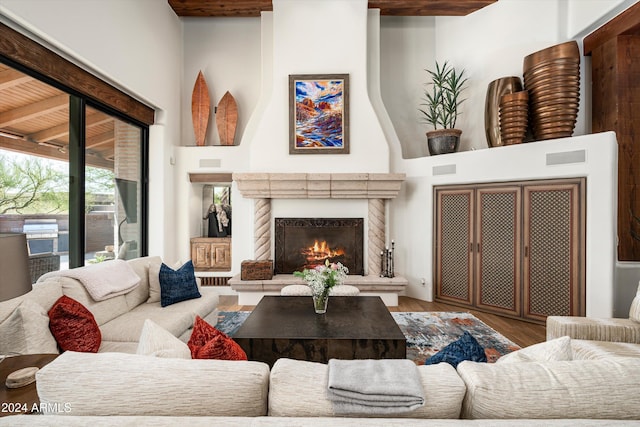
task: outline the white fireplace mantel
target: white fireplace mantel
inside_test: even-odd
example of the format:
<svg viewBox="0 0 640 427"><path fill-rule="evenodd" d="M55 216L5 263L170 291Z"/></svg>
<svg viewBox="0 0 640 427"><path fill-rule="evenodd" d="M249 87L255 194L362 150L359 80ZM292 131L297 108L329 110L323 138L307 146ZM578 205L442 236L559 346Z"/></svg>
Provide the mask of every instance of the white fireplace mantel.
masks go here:
<svg viewBox="0 0 640 427"><path fill-rule="evenodd" d="M395 198L399 193L406 174L380 173L233 173L233 179L243 197L254 199L254 260L271 260L271 199L368 199L368 236L366 274L377 278L381 271L379 261L381 252L385 247L385 199Z"/></svg>
<svg viewBox="0 0 640 427"><path fill-rule="evenodd" d="M398 194L405 177L405 173L233 173L233 180L237 182L238 188L243 197L258 199L295 198L301 199L314 198L367 199L388 199L395 198Z"/></svg>

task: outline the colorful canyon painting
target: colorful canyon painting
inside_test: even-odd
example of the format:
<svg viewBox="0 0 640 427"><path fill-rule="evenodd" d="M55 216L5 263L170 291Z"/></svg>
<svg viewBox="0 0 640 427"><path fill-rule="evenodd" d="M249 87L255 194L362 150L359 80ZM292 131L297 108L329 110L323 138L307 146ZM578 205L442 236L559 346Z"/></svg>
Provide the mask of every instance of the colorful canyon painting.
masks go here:
<svg viewBox="0 0 640 427"><path fill-rule="evenodd" d="M345 147L345 79L332 79L294 79L295 113L295 150L300 152L306 149L321 149L329 149L334 152Z"/></svg>

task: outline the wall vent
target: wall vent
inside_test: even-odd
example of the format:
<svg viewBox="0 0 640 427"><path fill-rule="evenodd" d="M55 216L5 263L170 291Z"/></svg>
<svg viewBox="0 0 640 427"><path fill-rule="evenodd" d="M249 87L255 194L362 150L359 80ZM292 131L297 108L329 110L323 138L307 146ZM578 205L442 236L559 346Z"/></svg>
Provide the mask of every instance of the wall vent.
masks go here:
<svg viewBox="0 0 640 427"><path fill-rule="evenodd" d="M227 281L232 277L200 277L202 287L203 286L228 286Z"/></svg>
<svg viewBox="0 0 640 427"><path fill-rule="evenodd" d="M448 164L450 165L445 165L433 166L432 170L432 174L433 176L442 175L455 174L456 172L456 165L454 164Z"/></svg>
<svg viewBox="0 0 640 427"><path fill-rule="evenodd" d="M574 150L576 151L571 151L552 153L546 153L546 166L556 165L576 163L584 163L586 160L586 150Z"/></svg>
<svg viewBox="0 0 640 427"><path fill-rule="evenodd" d="M219 168L221 165L221 160L219 159L200 159L199 164L200 167L214 167Z"/></svg>

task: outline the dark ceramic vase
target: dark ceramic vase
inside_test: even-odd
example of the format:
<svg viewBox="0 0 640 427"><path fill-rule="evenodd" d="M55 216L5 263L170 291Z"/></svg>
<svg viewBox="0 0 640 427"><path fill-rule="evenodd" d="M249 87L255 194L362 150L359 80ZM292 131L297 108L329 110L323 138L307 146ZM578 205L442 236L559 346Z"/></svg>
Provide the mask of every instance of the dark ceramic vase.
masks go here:
<svg viewBox="0 0 640 427"><path fill-rule="evenodd" d="M426 133L428 146L430 155L436 155L456 152L459 147L460 136L462 131L458 129L441 129L432 131Z"/></svg>

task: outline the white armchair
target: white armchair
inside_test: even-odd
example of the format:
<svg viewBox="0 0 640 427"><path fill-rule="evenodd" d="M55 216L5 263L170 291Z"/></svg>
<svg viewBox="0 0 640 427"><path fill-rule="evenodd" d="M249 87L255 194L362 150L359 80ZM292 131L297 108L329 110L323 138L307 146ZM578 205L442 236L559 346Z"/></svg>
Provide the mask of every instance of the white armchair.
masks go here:
<svg viewBox="0 0 640 427"><path fill-rule="evenodd" d="M640 344L640 284L637 293L631 305L630 309L629 318L597 318L566 316L551 316L547 317L546 326L546 341L563 336L569 336L574 339L631 343L635 343Z"/></svg>

